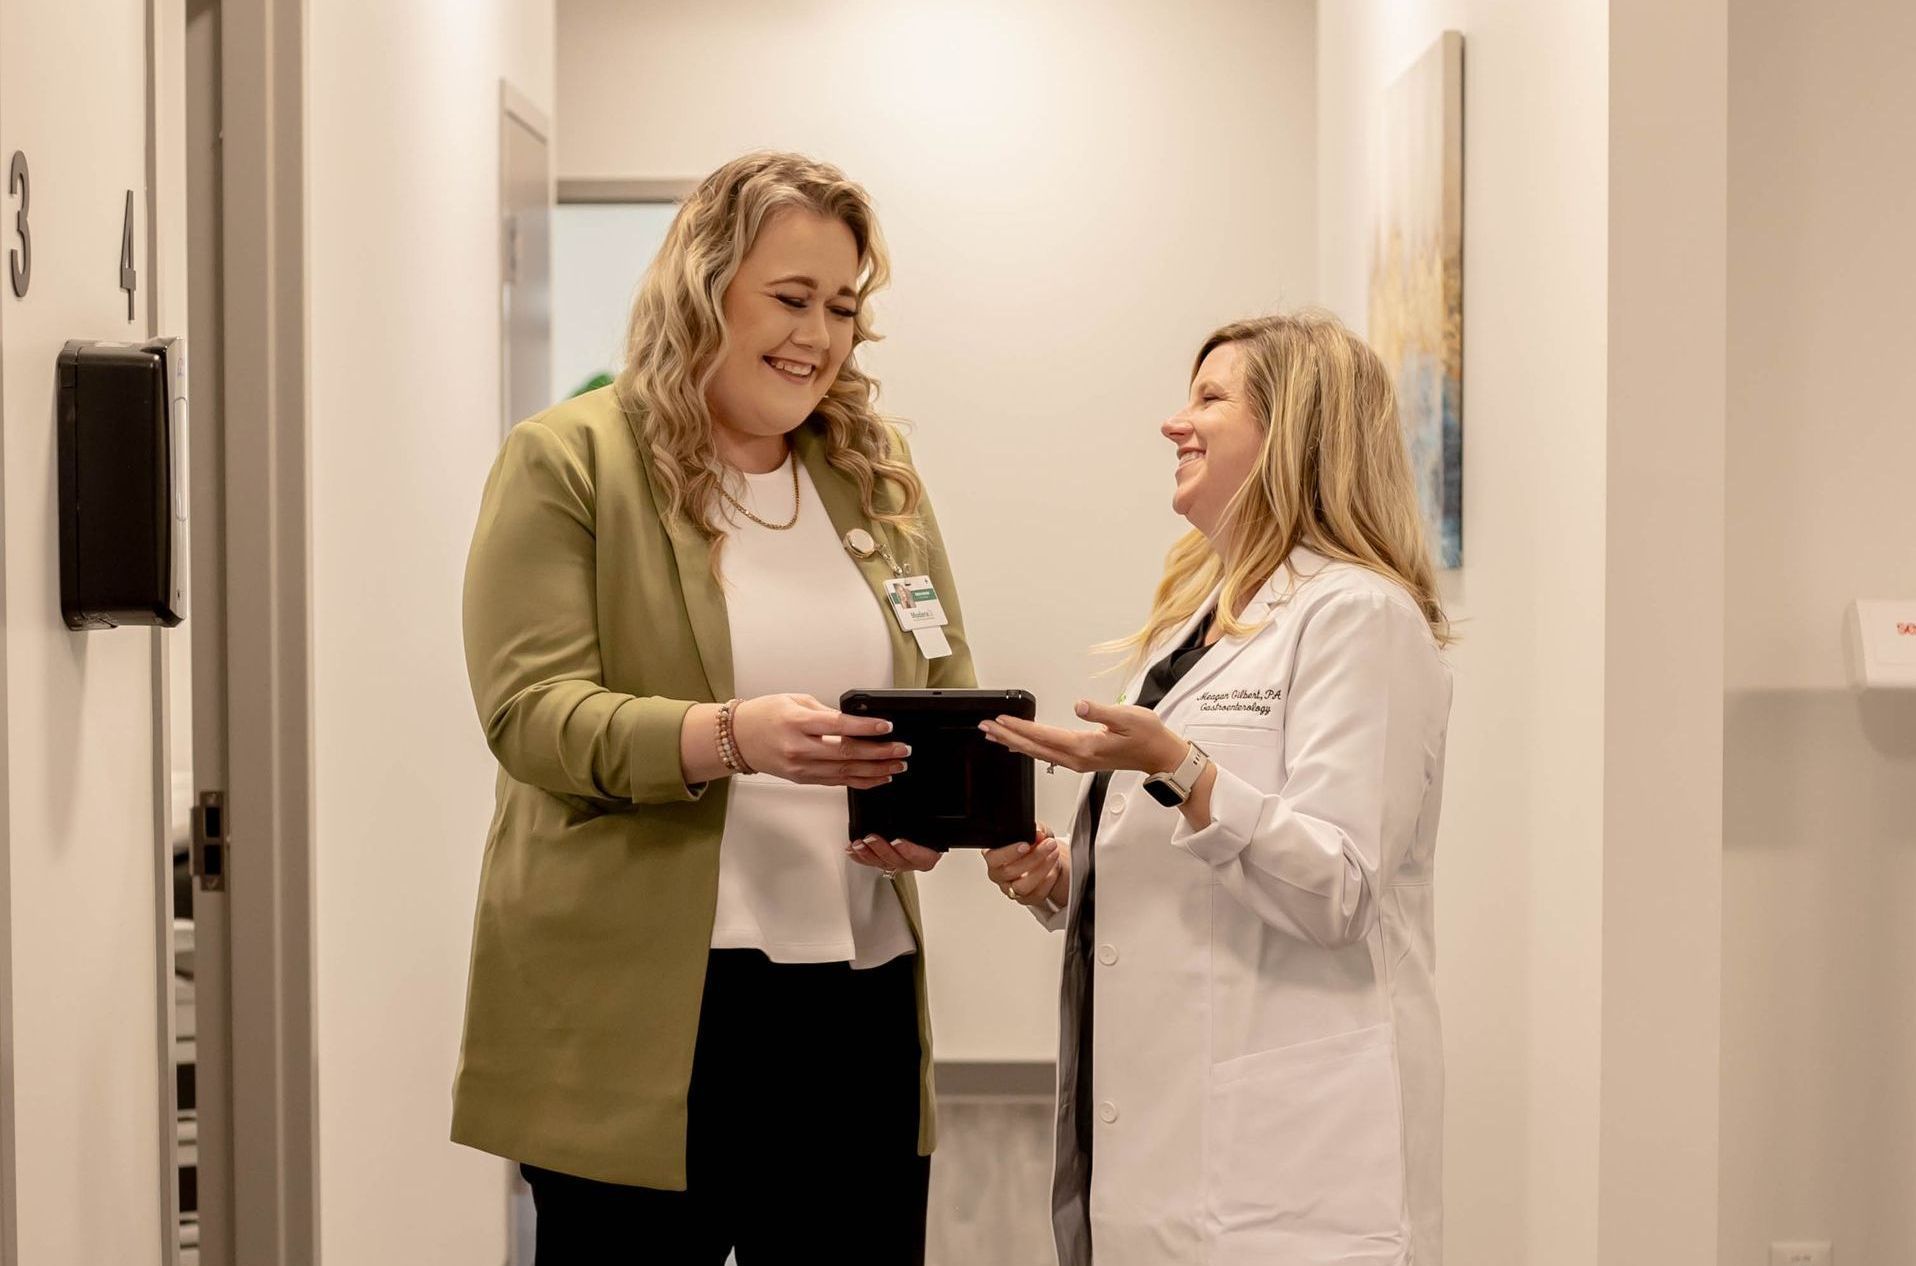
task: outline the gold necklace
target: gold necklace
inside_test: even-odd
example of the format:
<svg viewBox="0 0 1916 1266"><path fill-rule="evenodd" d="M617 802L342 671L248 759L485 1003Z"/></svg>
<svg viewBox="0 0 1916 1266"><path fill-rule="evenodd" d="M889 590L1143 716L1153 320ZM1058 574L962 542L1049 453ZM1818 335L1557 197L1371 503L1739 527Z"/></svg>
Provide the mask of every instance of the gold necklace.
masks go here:
<svg viewBox="0 0 1916 1266"><path fill-rule="evenodd" d="M730 494L721 483L720 490L722 495L736 509L753 522L770 530L779 531L789 530L796 524L799 514L801 501L798 464L795 453L787 455L792 467L794 508L790 519L783 523L772 523L759 516Z"/></svg>

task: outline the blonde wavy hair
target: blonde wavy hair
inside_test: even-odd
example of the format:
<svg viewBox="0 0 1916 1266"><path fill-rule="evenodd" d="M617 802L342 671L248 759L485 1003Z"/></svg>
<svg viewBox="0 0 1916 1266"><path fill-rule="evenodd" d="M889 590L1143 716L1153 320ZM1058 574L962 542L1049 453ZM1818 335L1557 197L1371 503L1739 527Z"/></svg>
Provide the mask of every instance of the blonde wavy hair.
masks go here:
<svg viewBox="0 0 1916 1266"><path fill-rule="evenodd" d="M1255 630L1234 615L1282 565L1298 583L1288 557L1300 545L1330 559L1361 566L1401 585L1415 599L1440 646L1455 640L1437 593L1434 569L1412 479L1390 374L1375 352L1330 314L1307 312L1246 320L1223 326L1206 338L1193 363L1193 381L1210 353L1225 343L1239 346L1246 398L1265 430L1257 465L1225 509L1215 543L1195 529L1172 547L1146 623L1137 633L1099 649L1132 653L1129 666L1134 671L1164 637L1190 619L1221 580L1216 621L1224 636L1242 636Z"/></svg>
<svg viewBox="0 0 1916 1266"><path fill-rule="evenodd" d="M893 427L873 408L879 385L855 363L858 345L877 340L867 300L890 280L889 256L866 190L831 165L791 153L755 152L734 159L707 176L681 206L639 287L628 326L625 363L613 386L622 405L638 418L666 499L666 521L686 520L711 543L715 573L723 534L718 508L726 470L716 454L706 391L729 346L722 300L741 263L773 216L797 208L842 221L854 236L861 267L851 353L807 424L820 424L830 464L855 480L867 518L896 528L915 549L925 540L917 514L924 490Z"/></svg>

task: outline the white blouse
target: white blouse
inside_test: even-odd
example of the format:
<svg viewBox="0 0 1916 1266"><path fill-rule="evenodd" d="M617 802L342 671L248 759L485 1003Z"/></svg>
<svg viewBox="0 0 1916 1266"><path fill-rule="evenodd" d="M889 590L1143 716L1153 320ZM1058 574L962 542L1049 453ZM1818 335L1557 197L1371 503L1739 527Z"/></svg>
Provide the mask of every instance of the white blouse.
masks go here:
<svg viewBox="0 0 1916 1266"><path fill-rule="evenodd" d="M754 948L780 963L850 962L857 969L877 966L916 948L897 894L881 872L847 858L848 814L846 789L795 784L767 774L734 777L721 843L717 915L711 943L714 948ZM893 663L886 613L840 541L809 477L800 465L798 521L787 531L770 530L725 507L732 525L720 556L730 626L736 695L742 699L777 693L805 693L834 708L846 689L892 687ZM732 481L731 493L760 517L778 524L792 518L793 457L769 474L742 474Z"/></svg>

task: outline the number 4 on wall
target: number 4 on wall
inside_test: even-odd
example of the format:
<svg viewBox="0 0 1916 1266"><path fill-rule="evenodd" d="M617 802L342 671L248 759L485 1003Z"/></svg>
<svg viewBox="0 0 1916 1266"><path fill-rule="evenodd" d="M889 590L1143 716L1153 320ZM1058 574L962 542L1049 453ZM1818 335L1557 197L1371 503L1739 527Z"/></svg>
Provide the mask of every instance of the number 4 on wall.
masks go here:
<svg viewBox="0 0 1916 1266"><path fill-rule="evenodd" d="M135 320L135 295L137 287L137 274L134 263L134 192L129 189L126 193L120 264L120 288L127 294L129 323Z"/></svg>

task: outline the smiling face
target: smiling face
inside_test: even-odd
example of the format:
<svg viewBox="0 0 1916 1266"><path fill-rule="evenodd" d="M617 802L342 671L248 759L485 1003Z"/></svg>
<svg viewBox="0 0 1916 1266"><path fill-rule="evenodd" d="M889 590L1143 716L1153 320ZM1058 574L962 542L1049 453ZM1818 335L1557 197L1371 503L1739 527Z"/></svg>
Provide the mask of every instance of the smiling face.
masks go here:
<svg viewBox="0 0 1916 1266"><path fill-rule="evenodd" d="M1214 348L1204 359L1192 381L1187 405L1163 424L1160 432L1176 446L1177 463L1172 507L1197 529L1214 538L1227 506L1256 468L1266 432L1244 390L1244 360L1238 343L1226 342Z"/></svg>
<svg viewBox="0 0 1916 1266"><path fill-rule="evenodd" d="M809 418L833 383L852 348L861 264L853 232L842 220L793 207L770 216L724 293L722 305L729 344L706 392L721 457L748 470L764 463L757 457L773 452L783 461L782 438Z"/></svg>

